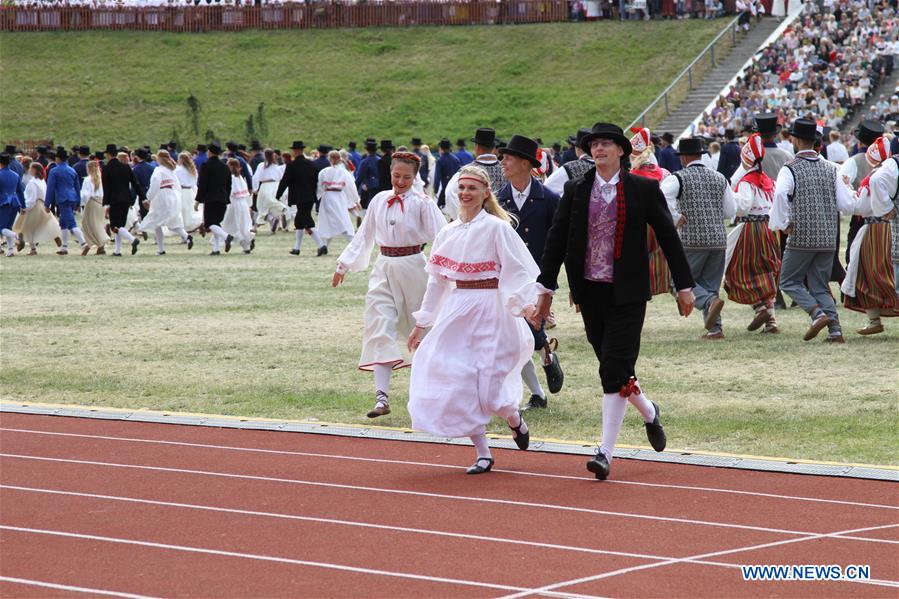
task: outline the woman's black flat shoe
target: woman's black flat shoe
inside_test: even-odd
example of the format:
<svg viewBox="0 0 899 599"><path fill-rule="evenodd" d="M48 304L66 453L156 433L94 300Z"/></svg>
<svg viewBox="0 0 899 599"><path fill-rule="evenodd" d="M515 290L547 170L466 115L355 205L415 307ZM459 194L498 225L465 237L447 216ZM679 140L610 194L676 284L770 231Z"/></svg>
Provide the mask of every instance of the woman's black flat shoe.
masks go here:
<svg viewBox="0 0 899 599"><path fill-rule="evenodd" d="M521 428L524 423L523 417L519 411L520 423L518 427L512 427L510 424L510 428L515 434L513 438L518 448L522 450L527 450L529 446L529 430L525 433L521 433Z"/></svg>
<svg viewBox="0 0 899 599"><path fill-rule="evenodd" d="M478 458L475 463L466 470L466 474L480 474L485 473L490 471L494 463L494 458ZM481 463L486 463L486 466L482 466Z"/></svg>

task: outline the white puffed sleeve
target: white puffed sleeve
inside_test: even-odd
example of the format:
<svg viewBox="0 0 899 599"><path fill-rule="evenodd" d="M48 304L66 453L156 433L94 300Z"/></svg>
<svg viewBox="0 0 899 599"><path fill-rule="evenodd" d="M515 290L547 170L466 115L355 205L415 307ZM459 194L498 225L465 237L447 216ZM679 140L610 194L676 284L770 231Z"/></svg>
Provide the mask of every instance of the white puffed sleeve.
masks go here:
<svg viewBox="0 0 899 599"><path fill-rule="evenodd" d="M151 178L149 188L146 193L146 198L152 203L156 196L159 192L160 188L160 180L162 176L161 172L158 168L153 171Z"/></svg>
<svg viewBox="0 0 899 599"><path fill-rule="evenodd" d="M37 179L32 179L26 187L24 193L26 210L30 210L40 198L40 187ZM82 189L82 195L84 193Z"/></svg>
<svg viewBox="0 0 899 599"><path fill-rule="evenodd" d="M340 255L338 259L337 272L342 274L348 271L356 272L365 270L369 266L372 250L375 243L376 221L379 213L378 209L379 205L375 203L374 197L368 210L353 238ZM377 198L382 205L386 200L382 198Z"/></svg>
<svg viewBox="0 0 899 599"><path fill-rule="evenodd" d="M419 217L421 225L420 231L422 234L422 239L428 242L434 240L439 232L447 223L446 219L435 201L426 195L421 194L423 201L419 204L420 208Z"/></svg>
<svg viewBox="0 0 899 599"><path fill-rule="evenodd" d="M520 317L527 306L535 306L538 292L536 280L540 271L531 254L520 237L510 225L500 221L495 227L495 250L500 261L499 290L503 305L513 316Z"/></svg>
<svg viewBox="0 0 899 599"><path fill-rule="evenodd" d="M413 313L417 326L424 327L428 327L432 326L438 315L444 299L449 291L455 286L455 282L441 275L432 275L429 276L427 288L425 293L419 310Z"/></svg>
<svg viewBox="0 0 899 599"><path fill-rule="evenodd" d="M340 168L340 172L345 182L344 191L344 196L346 200L346 205L347 209L351 209L361 202L356 188L355 181L352 175L349 171Z"/></svg>

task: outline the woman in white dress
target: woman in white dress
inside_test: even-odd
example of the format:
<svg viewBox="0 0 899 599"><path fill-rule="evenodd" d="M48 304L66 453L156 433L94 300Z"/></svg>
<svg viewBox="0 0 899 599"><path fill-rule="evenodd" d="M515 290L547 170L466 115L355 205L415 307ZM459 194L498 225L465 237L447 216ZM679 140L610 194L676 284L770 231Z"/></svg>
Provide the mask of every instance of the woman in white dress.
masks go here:
<svg viewBox="0 0 899 599"><path fill-rule="evenodd" d="M151 176L149 188L146 195L145 206L150 207L147 215L141 220L138 230L142 232L154 231L157 247L157 256L165 255L163 226L180 236L190 250L193 246L193 239L184 229L182 217L182 203L180 182L175 174L176 165L167 150L160 150L157 154L158 165Z"/></svg>
<svg viewBox="0 0 899 599"><path fill-rule="evenodd" d="M538 293L537 277L539 270L528 249L511 225L512 217L501 208L491 190L489 174L477 165L467 165L460 170L459 189L460 218L442 229L435 240L427 268L429 276L427 290L420 310L415 313L416 325L408 340L409 351L418 347L413 359L408 406L413 428L441 437L469 437L477 450L477 459L466 473L478 474L490 471L494 462L486 438L486 426L495 415L506 420L520 449L528 449L529 431L518 409L522 389L521 370L533 353L533 337L524 318L533 317ZM430 333L422 340L425 330L430 327Z"/></svg>
<svg viewBox="0 0 899 599"><path fill-rule="evenodd" d="M46 192L46 184L43 166L37 162L31 162L28 171L30 178L25 188L24 194L25 200L25 212L19 214L13 228L14 232L18 234L20 252L24 243L28 243L30 247L28 255L37 255L37 244L54 240L57 246L61 246L61 231L57 219L46 211L44 203Z"/></svg>
<svg viewBox="0 0 899 599"><path fill-rule="evenodd" d="M178 157L178 163L175 169L175 174L181 186L181 212L184 229L191 233L201 226L203 221L202 214L195 208L195 201L197 190L197 181L198 175L196 166L190 152L181 152Z"/></svg>
<svg viewBox="0 0 899 599"><path fill-rule="evenodd" d="M397 340L406 338L414 327L413 313L419 309L427 284L426 261L422 252L423 245L431 242L446 222L435 201L411 189L421 161L414 153L397 153L392 154L391 173L392 190L380 192L372 198L362 222L353 239L341 254L331 283L334 288L342 283L347 271L359 272L367 269L375 243L380 247L379 255L371 272L365 302L362 352L358 365L359 370L373 371L375 378L375 406L367 415L372 418L389 414L389 387L392 371L409 365Z"/></svg>
<svg viewBox="0 0 899 599"><path fill-rule="evenodd" d="M227 165L231 173L231 187L230 202L226 210L221 226L228 235L226 239L225 248L226 253L230 251L232 241L236 240L241 246L245 254L249 254L255 247L255 237L252 231L252 220L250 202L250 195L246 181L241 174L241 163L236 159L232 158L227 160Z"/></svg>
<svg viewBox="0 0 899 599"><path fill-rule="evenodd" d="M343 164L338 151L331 151L328 155L330 166L319 172L317 195L320 201L319 213L318 232L326 247L331 239L341 235L346 237L347 241L351 241L354 234L352 223L350 216L350 211L359 207L360 200L353 177Z"/></svg>
<svg viewBox="0 0 899 599"><path fill-rule="evenodd" d="M81 194L82 218L81 229L87 245L96 247L96 255L105 254L105 244L110 240L105 230L105 209L102 203L103 197L103 192L100 167L98 162L93 160L86 163L87 177L82 181Z"/></svg>
<svg viewBox="0 0 899 599"><path fill-rule="evenodd" d="M279 182L283 174L283 169L277 162L275 152L270 149L264 149L264 161L258 164L253 175L253 190L257 195L256 205L257 209L256 225L266 222L270 225L272 234L276 233L279 222L289 213L287 205L275 198Z"/></svg>

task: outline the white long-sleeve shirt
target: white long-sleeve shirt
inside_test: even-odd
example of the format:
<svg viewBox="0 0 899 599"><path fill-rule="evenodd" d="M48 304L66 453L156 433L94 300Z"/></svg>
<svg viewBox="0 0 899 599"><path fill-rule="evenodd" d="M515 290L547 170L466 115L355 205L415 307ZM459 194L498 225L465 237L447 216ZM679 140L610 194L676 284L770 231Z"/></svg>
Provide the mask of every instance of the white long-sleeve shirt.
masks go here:
<svg viewBox="0 0 899 599"><path fill-rule="evenodd" d="M46 194L46 182L35 177L30 180L26 186L24 193L26 210L33 208L37 201L44 201Z"/></svg>
<svg viewBox="0 0 899 599"><path fill-rule="evenodd" d="M340 255L337 270L341 274L347 271L362 271L368 267L374 245L389 247L406 247L430 243L447 222L434 201L428 197L411 189L400 195L404 203L396 202L389 206L387 201L395 195L392 190L380 192L372 198L364 218L353 239Z"/></svg>
<svg viewBox="0 0 899 599"><path fill-rule="evenodd" d="M84 178L80 192L81 202L81 206L83 207L92 199L98 199L100 203L102 203L103 193L102 183L95 188L90 176Z"/></svg>
<svg viewBox="0 0 899 599"><path fill-rule="evenodd" d="M174 172L180 183L182 188L195 188L197 184L197 175L192 173L186 168L179 164L176 168Z"/></svg>
<svg viewBox="0 0 899 599"><path fill-rule="evenodd" d="M795 182L790 168L782 168L779 173L775 185L774 200L769 216L769 228L774 231L787 229L791 223L791 214L789 196L794 192ZM842 179L838 169L834 169L834 178L836 189L836 199L838 211L844 214L851 214L854 207L855 201L852 192ZM812 151L798 153L797 155L812 160L821 160L820 156Z"/></svg>
<svg viewBox="0 0 899 599"><path fill-rule="evenodd" d="M320 200L327 192L334 192L342 194L347 209L351 209L358 204L360 200L353 176L343 165L326 167L319 172L318 181L317 196Z"/></svg>
<svg viewBox="0 0 899 599"><path fill-rule="evenodd" d="M680 192L680 181L673 173L661 181L660 186L672 216L673 222L677 223L681 215L677 208L677 199ZM725 188L723 200L723 211L725 219L732 219L736 214L736 203L733 191L731 190L730 183ZM703 165L702 160L696 160L686 165L689 167L695 164Z"/></svg>
<svg viewBox="0 0 899 599"><path fill-rule="evenodd" d="M181 185L178 179L175 175L174 171L160 165L153 172L151 176L150 185L147 191L146 196L151 203L162 189L171 189L180 194L181 190Z"/></svg>
<svg viewBox="0 0 899 599"><path fill-rule="evenodd" d="M543 184L545 188L549 189L560 196L563 194L564 186L570 179L567 171L564 166L559 167L547 178ZM580 160L584 160L593 163L593 160L586 154L578 158Z"/></svg>
<svg viewBox="0 0 899 599"><path fill-rule="evenodd" d="M278 165L273 163L273 164L267 166L264 162L258 164L252 178L253 184L253 191L258 192L261 183L265 181L280 181L283 175L283 169Z"/></svg>
<svg viewBox="0 0 899 599"><path fill-rule="evenodd" d="M892 210L894 206L892 199L899 189L899 166L894 159L887 159L881 165L871 176L869 181L870 193L869 201L866 205L856 208L868 211L869 213L855 212L863 216L883 216Z"/></svg>
<svg viewBox="0 0 899 599"><path fill-rule="evenodd" d="M736 210L736 216L763 216L769 214L773 201L773 196L767 195L757 188L748 182L742 180L747 173L742 163L735 172L731 179L734 194Z"/></svg>

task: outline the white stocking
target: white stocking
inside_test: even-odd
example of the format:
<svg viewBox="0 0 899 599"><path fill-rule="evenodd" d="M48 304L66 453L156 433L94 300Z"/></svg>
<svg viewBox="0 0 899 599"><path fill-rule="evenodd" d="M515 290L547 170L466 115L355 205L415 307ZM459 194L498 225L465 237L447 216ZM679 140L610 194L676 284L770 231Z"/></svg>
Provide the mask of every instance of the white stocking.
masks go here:
<svg viewBox="0 0 899 599"><path fill-rule="evenodd" d="M473 435L470 438L476 449L478 458L491 458L492 456L486 434L482 433L481 434Z"/></svg>
<svg viewBox="0 0 899 599"><path fill-rule="evenodd" d="M385 394L389 394L389 389L393 367L388 364L376 364L372 367L374 368L375 383L376 391L380 391Z"/></svg>
<svg viewBox="0 0 899 599"><path fill-rule="evenodd" d="M295 231L295 236L296 240L295 243L294 250L299 251L301 247L301 245L303 238L304 232L301 228Z"/></svg>
<svg viewBox="0 0 899 599"><path fill-rule="evenodd" d="M324 244L321 238L318 233L316 228L311 228L313 229L309 229L309 233L312 237L317 247L322 247Z"/></svg>
<svg viewBox="0 0 899 599"><path fill-rule="evenodd" d="M163 234L162 227L156 227L154 232L155 234L155 238L157 245L158 252L160 253L164 252L164 238Z"/></svg>
<svg viewBox="0 0 899 599"><path fill-rule="evenodd" d="M542 398L546 397L545 393L540 384L535 366L532 360L528 360L523 367L521 374L523 380L532 394L536 394Z"/></svg>
<svg viewBox="0 0 899 599"><path fill-rule="evenodd" d="M652 422L655 418L655 408L642 391L639 395L633 394L629 396L628 400L641 414L645 422Z"/></svg>
<svg viewBox="0 0 899 599"><path fill-rule="evenodd" d="M603 395L603 409L602 413L603 429L602 444L601 442L600 449L606 457L611 464L614 447L617 441L623 421L628 401L617 393L608 393Z"/></svg>
<svg viewBox="0 0 899 599"><path fill-rule="evenodd" d="M78 240L79 244L83 246L86 242L82 232L82 231L77 227L71 229L72 235Z"/></svg>

